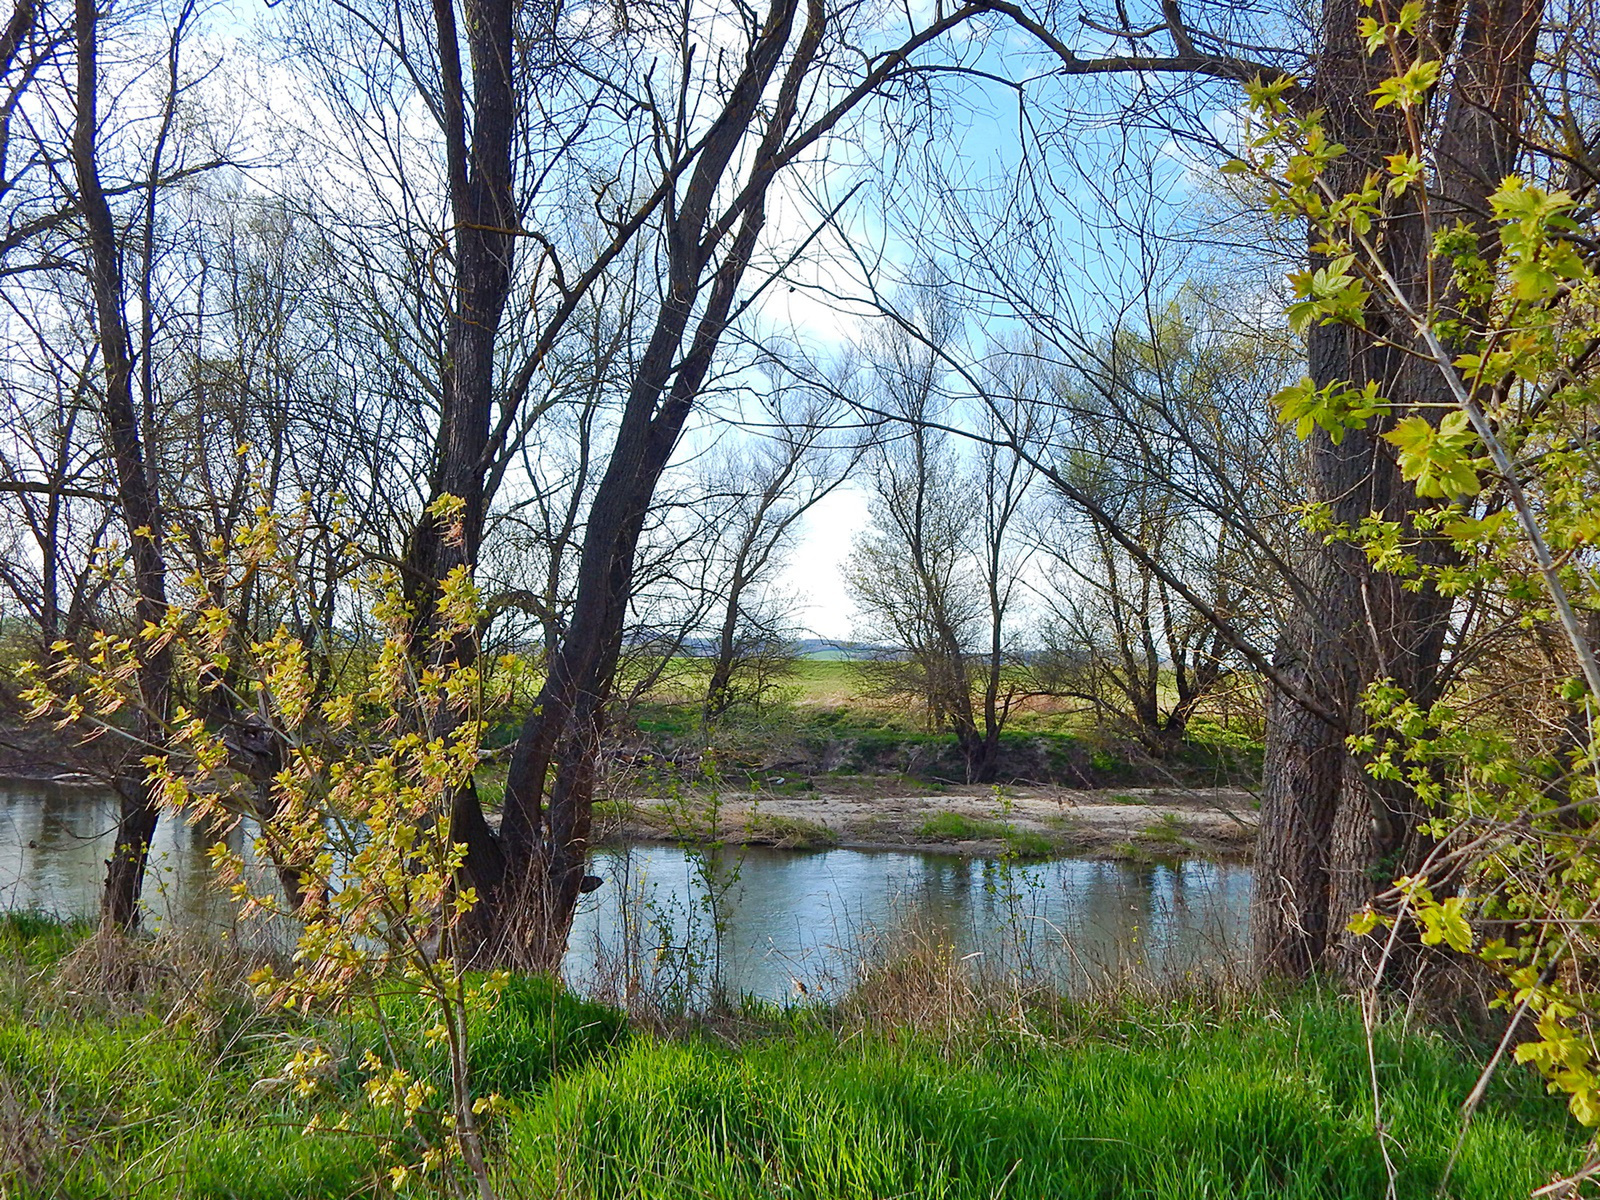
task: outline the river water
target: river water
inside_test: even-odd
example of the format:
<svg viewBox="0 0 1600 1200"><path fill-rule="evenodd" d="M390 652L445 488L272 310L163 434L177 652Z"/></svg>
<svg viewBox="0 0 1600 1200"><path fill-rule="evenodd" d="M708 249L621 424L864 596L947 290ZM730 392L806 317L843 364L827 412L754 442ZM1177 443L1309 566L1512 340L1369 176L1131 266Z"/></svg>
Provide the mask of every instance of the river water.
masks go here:
<svg viewBox="0 0 1600 1200"><path fill-rule="evenodd" d="M965 961L967 969L997 975L1016 973L1072 991L1112 974L1161 979L1234 970L1248 949L1249 866L1192 861L1140 864L1069 858L1021 866L953 855L839 849L815 852L730 847L714 860L670 845L640 843L595 851L591 870L606 882L581 902L565 970L574 984L609 996L640 987L693 1002L713 985L770 999L837 994L856 980L861 967L914 941ZM0 781L0 909L34 909L68 917L93 914L115 827L116 801L106 793L46 783ZM220 839L217 831L165 819L157 829L145 891L148 924L155 929L179 927L288 943L292 929L243 928L210 883L207 849ZM238 848L248 837L237 829L225 838Z"/></svg>

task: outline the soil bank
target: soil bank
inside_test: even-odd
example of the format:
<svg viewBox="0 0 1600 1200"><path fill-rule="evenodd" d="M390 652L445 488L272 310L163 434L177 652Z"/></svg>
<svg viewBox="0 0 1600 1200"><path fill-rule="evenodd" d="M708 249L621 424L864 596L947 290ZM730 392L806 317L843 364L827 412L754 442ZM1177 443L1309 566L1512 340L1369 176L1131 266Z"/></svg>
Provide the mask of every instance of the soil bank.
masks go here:
<svg viewBox="0 0 1600 1200"><path fill-rule="evenodd" d="M1131 788L1084 790L1050 787L1003 789L952 786L935 793L870 777L857 784L811 790L724 793L714 801L700 796L602 801L596 805L594 839L711 840L713 836L733 844L762 844L801 849L839 847L953 852L992 857L1009 851L1029 856L1073 855L1114 858L1166 858L1190 856L1237 860L1250 858L1258 822L1254 798L1238 788Z"/></svg>

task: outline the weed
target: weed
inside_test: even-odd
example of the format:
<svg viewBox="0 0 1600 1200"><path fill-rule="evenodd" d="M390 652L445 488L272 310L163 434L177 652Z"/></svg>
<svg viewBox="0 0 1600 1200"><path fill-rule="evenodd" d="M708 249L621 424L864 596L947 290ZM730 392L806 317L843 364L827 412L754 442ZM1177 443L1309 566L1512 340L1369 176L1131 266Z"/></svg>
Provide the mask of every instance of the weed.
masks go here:
<svg viewBox="0 0 1600 1200"><path fill-rule="evenodd" d="M1036 831L1009 828L1004 838L1007 853L1019 859L1047 858L1058 852L1058 847L1049 837Z"/></svg>
<svg viewBox="0 0 1600 1200"><path fill-rule="evenodd" d="M930 840L947 841L967 841L1000 840L1007 834L1009 828L1004 822L969 817L961 813L947 811L934 815L923 822L918 829L919 835Z"/></svg>
<svg viewBox="0 0 1600 1200"><path fill-rule="evenodd" d="M927 819L918 828L919 836L930 840L958 842L969 841L999 841L1007 855L1022 859L1051 857L1060 848L1046 835L1033 830L1018 829L1008 822L969 817L955 812L943 812Z"/></svg>
<svg viewBox="0 0 1600 1200"><path fill-rule="evenodd" d="M591 810L591 820L600 837L608 836L618 831L624 826L635 823L646 817L644 811L638 804L626 799L607 799L594 801Z"/></svg>
<svg viewBox="0 0 1600 1200"><path fill-rule="evenodd" d="M1192 848L1187 828L1176 814L1168 812L1146 826L1138 836L1140 840L1170 852L1185 853Z"/></svg>
<svg viewBox="0 0 1600 1200"><path fill-rule="evenodd" d="M1146 994L1130 988L1073 1004L988 977L943 934L925 932L864 963L858 986L832 1008L742 1004L701 1037L691 1022L676 1039L629 1032L621 1013L575 999L548 979L514 978L471 1038L472 1073L516 1102L490 1147L490 1168L507 1193L608 1198L780 1196L822 1200L894 1195L973 1200L1001 1195L1192 1200L1210 1196L1320 1200L1385 1194L1384 1154L1373 1131L1367 1046L1358 1006L1334 995L1210 991ZM0 1193L78 1199L117 1194L164 1200L330 1200L391 1194L378 1142L405 1135L394 1115L355 1102L363 1080L354 1063L375 1038L412 1047L420 1077L446 1065L419 1035L427 1007L413 994L384 996L380 1018L309 1017L265 1008L233 988L193 990L194 950L160 941L141 945L156 991L89 998L61 983L84 932L29 916L0 920L0 958L23 965L19 995L0 1006ZM1493 1078L1471 1125L1461 1134L1457 1105L1476 1083L1480 1060L1463 1046L1398 1015L1376 1026L1373 1051L1382 1068L1384 1135L1398 1164L1396 1200L1432 1197L1459 1134L1461 1146L1448 1193L1460 1200L1523 1195L1583 1161L1583 1136L1530 1072L1509 1064ZM301 1096L274 1068L310 1038L345 1051L316 1092ZM444 1194L420 1178L413 1194Z"/></svg>
<svg viewBox="0 0 1600 1200"><path fill-rule="evenodd" d="M758 813L751 816L746 825L746 837L751 842L768 844L785 849L821 849L837 846L839 839L837 833L822 823L803 818Z"/></svg>

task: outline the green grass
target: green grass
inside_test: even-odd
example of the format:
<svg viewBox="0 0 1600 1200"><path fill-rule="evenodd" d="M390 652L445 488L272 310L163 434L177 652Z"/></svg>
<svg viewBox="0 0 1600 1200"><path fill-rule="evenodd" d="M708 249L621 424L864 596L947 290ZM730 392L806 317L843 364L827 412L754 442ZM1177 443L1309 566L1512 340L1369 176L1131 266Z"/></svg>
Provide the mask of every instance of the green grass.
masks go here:
<svg viewBox="0 0 1600 1200"><path fill-rule="evenodd" d="M59 961L87 931L37 918L0 918L0 962L7 985L0 1011L0 1195L68 1200L125 1196L167 1200L326 1200L390 1194L381 1181L391 1161L379 1153L376 1138L408 1135L395 1119L369 1106L361 1096L363 1054L369 1047L448 1088L443 1053L427 1049L421 1031L433 1023L413 996L393 995L383 1002L383 1019L315 1020L266 1011L238 989L208 997L187 990L196 980L165 980L157 992L133 996L71 996L57 984ZM470 1060L479 1093L497 1091L521 1103L538 1094L554 1076L613 1052L628 1036L622 1013L568 996L543 978L514 977L495 1009L471 1020ZM313 1040L335 1051L335 1068L315 1098L296 1098L277 1078L293 1052ZM314 1115L326 1128L304 1132ZM329 1130L344 1117L349 1130Z"/></svg>
<svg viewBox="0 0 1600 1200"><path fill-rule="evenodd" d="M43 914L29 911L15 911L0 916L0 959L14 959L28 966L37 966L56 962L67 954L92 929L87 921L64 922Z"/></svg>
<svg viewBox="0 0 1600 1200"><path fill-rule="evenodd" d="M1017 829L1007 822L970 817L956 812L943 812L927 819L918 827L919 836L938 841L1001 841L1008 852L1022 858L1043 858L1058 853L1061 849L1050 837L1036 831Z"/></svg>
<svg viewBox="0 0 1600 1200"><path fill-rule="evenodd" d="M1188 833L1181 819L1176 814L1169 812L1161 815L1159 819L1149 823L1138 835L1140 839L1170 849L1185 849L1189 843Z"/></svg>
<svg viewBox="0 0 1600 1200"><path fill-rule="evenodd" d="M965 770L953 733L929 730L916 706L874 694L870 663L819 659L801 659L759 709L736 705L710 731L704 726L701 698L707 661L674 658L657 689L631 706L623 719L646 741L666 751L707 740L717 750L719 769L730 786L754 786L774 763L785 763L784 774L906 775L927 781L963 778ZM1099 724L1082 708L1063 709L1041 700L1036 706L1018 708L1001 734L1001 775L1090 786L1119 786L1146 780L1165 782L1173 773L1200 786L1256 778L1260 764L1259 745L1247 732L1196 719L1194 738L1167 753L1153 774L1146 753L1128 748L1122 736Z"/></svg>
<svg viewBox="0 0 1600 1200"><path fill-rule="evenodd" d="M757 813L747 821L746 834L749 840L788 849L823 849L838 845L838 834L823 823L803 818Z"/></svg>
<svg viewBox="0 0 1600 1200"><path fill-rule="evenodd" d="M75 1017L8 1010L0 1019L0 1082L12 1103L9 1156L0 1151L0 1192L56 1197L211 1197L348 1196L368 1186L378 1168L371 1141L348 1135L299 1133L309 1114L295 1112L280 1093L253 1088L257 1080L276 1073L262 1049L251 1051L228 1035L189 1026L169 1027L156 1012ZM248 1036L260 1040L269 1031L257 1027Z"/></svg>
<svg viewBox="0 0 1600 1200"><path fill-rule="evenodd" d="M468 1026L470 1071L479 1091L520 1097L538 1092L554 1075L604 1055L627 1037L626 1019L616 1010L584 1001L557 989L550 979L515 975L491 1010L474 1014ZM415 1047L404 1066L428 1077L442 1090L449 1086L448 1062L442 1047L426 1047L422 1032L437 1022L436 1012L413 996L402 993L384 998L382 1027L376 1018L353 1021L340 1032L346 1073L354 1079L365 1051Z"/></svg>
<svg viewBox="0 0 1600 1200"><path fill-rule="evenodd" d="M1023 859L1044 858L1060 853L1061 848L1048 836L1036 831L1012 829L1005 836L1006 851L1010 854Z"/></svg>
<svg viewBox="0 0 1600 1200"><path fill-rule="evenodd" d="M966 841L1001 840L1010 828L1003 822L970 817L956 812L942 812L927 819L919 827L919 835L926 838L943 841Z"/></svg>
<svg viewBox="0 0 1600 1200"><path fill-rule="evenodd" d="M738 1025L671 1038L629 1031L620 1013L572 998L542 979L515 978L492 1015L474 1020L473 1065L479 1090L501 1090L515 1105L492 1132L491 1163L508 1196L595 1200L970 1198L1200 1200L1227 1197L1333 1200L1383 1196L1387 1177L1373 1126L1366 1043L1356 1004L1327 994L1057 1007L968 1018L936 1038L830 1010L747 1006ZM332 1022L265 1012L238 990L197 1002L187 986L134 997L71 993L51 966L83 933L32 917L0 920L0 964L8 983L0 1013L0 1194L33 1199L135 1195L163 1200L317 1200L390 1195L375 1137L404 1132L361 1100L358 1058L369 1045L414 1046L425 1017L412 997L386 999L383 1020ZM1399 1198L1433 1197L1482 1055L1436 1032L1380 1026L1374 1047ZM1462 1200L1517 1197L1580 1164L1585 1137L1530 1073L1511 1065L1498 1074L1468 1133L1446 1196ZM314 1035L339 1051L339 1067L310 1101L267 1083L295 1047ZM302 1131L312 1114L329 1123L348 1115L350 1132ZM424 1072L443 1067L426 1052L410 1051ZM408 1195L444 1195L424 1182Z"/></svg>
<svg viewBox="0 0 1600 1200"><path fill-rule="evenodd" d="M1373 1131L1361 1024L1353 1005L1338 1000L1301 1000L1234 1013L1150 1013L1151 1021L1053 1046L997 1036L954 1056L910 1037L799 1035L730 1050L709 1044L637 1040L619 1056L574 1074L514 1121L508 1138L512 1172L537 1194L651 1198L779 1196L823 1200L905 1196L984 1200L997 1196L1171 1200L1234 1197L1343 1200L1384 1195L1385 1168ZM1455 1108L1474 1082L1475 1065L1439 1036L1383 1032L1376 1041L1389 1128L1398 1145L1399 1197L1432 1197L1457 1130ZM1472 1124L1447 1195L1502 1200L1549 1181L1550 1171L1577 1166L1583 1138L1526 1077L1517 1077Z"/></svg>

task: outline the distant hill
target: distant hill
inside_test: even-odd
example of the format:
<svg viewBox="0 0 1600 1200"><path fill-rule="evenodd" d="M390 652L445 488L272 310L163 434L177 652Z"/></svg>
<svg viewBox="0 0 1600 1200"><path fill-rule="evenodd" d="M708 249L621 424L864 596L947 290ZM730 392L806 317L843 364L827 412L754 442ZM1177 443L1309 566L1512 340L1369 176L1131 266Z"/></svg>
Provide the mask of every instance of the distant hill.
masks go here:
<svg viewBox="0 0 1600 1200"><path fill-rule="evenodd" d="M798 658L825 661L860 661L875 657L882 653L882 648L863 643L811 637L797 639L792 643ZM690 657L709 657L715 652L716 642L710 637L692 637L683 640L677 652Z"/></svg>
<svg viewBox="0 0 1600 1200"><path fill-rule="evenodd" d="M795 645L797 653L801 658L830 661L858 661L872 658L881 653L881 648L862 643L815 638L796 639Z"/></svg>

